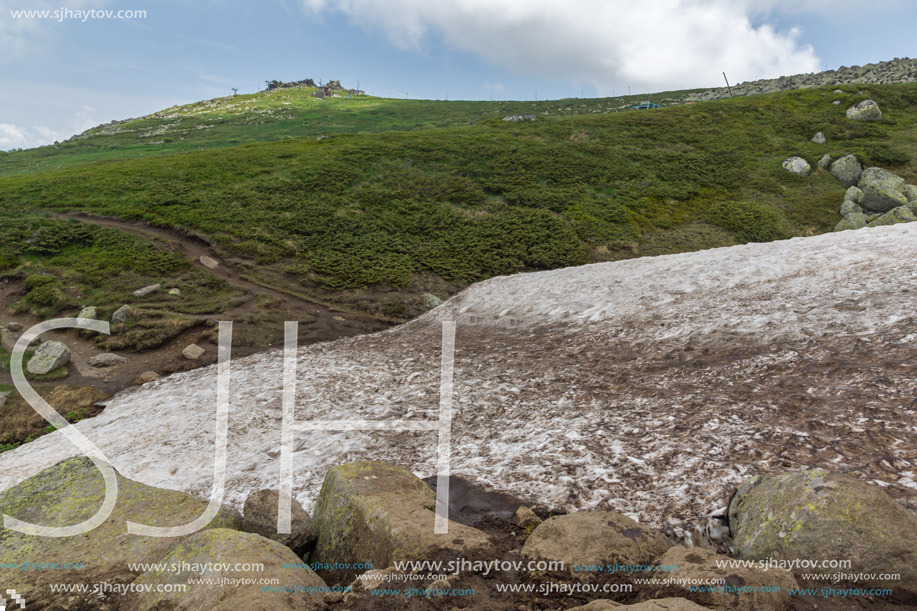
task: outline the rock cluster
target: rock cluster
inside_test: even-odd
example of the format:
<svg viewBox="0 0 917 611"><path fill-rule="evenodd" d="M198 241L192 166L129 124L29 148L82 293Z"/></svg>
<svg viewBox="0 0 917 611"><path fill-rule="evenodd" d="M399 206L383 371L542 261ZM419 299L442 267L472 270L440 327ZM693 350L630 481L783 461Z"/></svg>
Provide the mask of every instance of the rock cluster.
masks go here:
<svg viewBox="0 0 917 611"><path fill-rule="evenodd" d="M863 170L855 156L849 155L831 164L830 172L848 188L840 208L842 219L835 227L835 231L839 231L917 221L917 186L905 184L904 179L885 169L872 167Z"/></svg>

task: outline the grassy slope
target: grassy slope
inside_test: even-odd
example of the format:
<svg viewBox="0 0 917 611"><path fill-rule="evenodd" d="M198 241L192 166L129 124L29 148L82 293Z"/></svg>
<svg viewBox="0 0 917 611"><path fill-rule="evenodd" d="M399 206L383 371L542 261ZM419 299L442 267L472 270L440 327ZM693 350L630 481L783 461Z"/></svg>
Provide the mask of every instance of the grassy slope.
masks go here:
<svg viewBox="0 0 917 611"><path fill-rule="evenodd" d="M647 254L657 254L829 231L837 221L843 188L823 171L805 179L788 174L779 164L787 155L800 154L813 165L822 154L858 153L865 161L887 167L914 181L917 152L917 85L846 86L847 95L834 94L830 87L643 111L614 111L621 100L574 100L533 103L430 102L369 99L317 101L303 92L287 91L174 109L69 144L0 156L0 203L6 219L1 226L0 268L52 260L65 252L75 270L94 246L69 237L67 224L35 219L34 212L78 210L193 230L215 237L223 246L285 272L284 282L317 292L373 285L403 286L421 272L464 284L494 275ZM886 114L881 123L846 121L844 108L867 96L877 100ZM42 253L25 242L35 223L48 224L54 247ZM110 260L114 266L122 259L150 277L160 273L123 249ZM497 119L507 113L543 111L536 122L510 123ZM815 131L824 131L830 143L819 146L808 141ZM105 290L105 274L90 269L99 279L97 290ZM164 145L139 144L151 137ZM13 236L7 227L21 227ZM313 136L335 134L320 141Z"/></svg>

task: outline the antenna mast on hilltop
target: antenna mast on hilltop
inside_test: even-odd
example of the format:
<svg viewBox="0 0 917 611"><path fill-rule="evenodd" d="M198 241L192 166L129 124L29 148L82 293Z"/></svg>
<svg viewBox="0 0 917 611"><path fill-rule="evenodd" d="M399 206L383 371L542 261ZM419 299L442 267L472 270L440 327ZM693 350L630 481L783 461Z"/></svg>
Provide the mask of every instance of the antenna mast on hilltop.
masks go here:
<svg viewBox="0 0 917 611"><path fill-rule="evenodd" d="M234 98L239 89L235 87L231 88L231 89L233 92L233 96Z"/></svg>

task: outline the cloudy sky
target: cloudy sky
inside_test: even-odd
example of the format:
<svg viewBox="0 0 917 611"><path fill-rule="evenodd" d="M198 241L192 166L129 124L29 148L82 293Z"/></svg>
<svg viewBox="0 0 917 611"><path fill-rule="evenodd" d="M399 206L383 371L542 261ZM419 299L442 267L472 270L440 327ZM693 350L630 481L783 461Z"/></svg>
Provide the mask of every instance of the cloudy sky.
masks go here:
<svg viewBox="0 0 917 611"><path fill-rule="evenodd" d="M913 26L917 21L917 2L907 0L773 0L405 0L197 0L0 0L0 149L35 146L63 139L102 122L147 114L169 106L228 94L233 86L250 93L264 87L264 80L335 79L378 96L444 99L535 99L623 94L721 85L724 70L733 83L917 55ZM76 12L85 11L146 11L143 18L88 17ZM20 10L51 10L50 18L14 16Z"/></svg>

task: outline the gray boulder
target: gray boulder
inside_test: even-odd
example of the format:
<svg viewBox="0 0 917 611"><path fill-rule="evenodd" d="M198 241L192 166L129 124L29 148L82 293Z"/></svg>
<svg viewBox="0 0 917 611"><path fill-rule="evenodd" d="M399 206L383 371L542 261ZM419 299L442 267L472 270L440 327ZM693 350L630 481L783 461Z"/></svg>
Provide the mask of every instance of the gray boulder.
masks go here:
<svg viewBox="0 0 917 611"><path fill-rule="evenodd" d="M216 269L219 265L218 261L210 257L205 255L201 255L199 259L200 263L206 268L211 270Z"/></svg>
<svg viewBox="0 0 917 611"><path fill-rule="evenodd" d="M23 326L21 323L15 322L8 322L6 326L6 327L9 331L16 332L22 330Z"/></svg>
<svg viewBox="0 0 917 611"><path fill-rule="evenodd" d="M133 297L141 298L149 295L157 291L161 288L161 285L157 283L157 284L150 285L137 290L133 292Z"/></svg>
<svg viewBox="0 0 917 611"><path fill-rule="evenodd" d="M89 306L81 310L77 317L78 319L93 320L97 320L97 308L93 306Z"/></svg>
<svg viewBox="0 0 917 611"><path fill-rule="evenodd" d="M846 155L833 162L830 167L830 173L846 187L856 186L863 172L862 167L857 159L855 155Z"/></svg>
<svg viewBox="0 0 917 611"><path fill-rule="evenodd" d="M377 569L388 568L395 560L426 560L441 550L447 550L451 557L465 557L492 550L491 538L481 531L452 521L448 522L448 534L434 534L436 496L425 483L405 468L379 461L366 461L335 466L328 471L313 512L313 520L319 535L311 560L324 563L370 563ZM341 581L356 576L339 570L333 577Z"/></svg>
<svg viewBox="0 0 917 611"><path fill-rule="evenodd" d="M191 360L196 360L200 358L205 352L205 350L199 346L195 344L191 344L182 349L182 354L186 359Z"/></svg>
<svg viewBox="0 0 917 611"><path fill-rule="evenodd" d="M889 211L869 221L867 226L872 227L898 224L899 223L905 223L917 221L917 217L909 206L900 206Z"/></svg>
<svg viewBox="0 0 917 611"><path fill-rule="evenodd" d="M863 194L862 190L855 186L850 186L847 190L845 194L845 200L849 200L857 204L859 204L862 200Z"/></svg>
<svg viewBox="0 0 917 611"><path fill-rule="evenodd" d="M113 353L103 353L90 357L87 362L90 366L98 368L105 368L120 365L127 362L127 358Z"/></svg>
<svg viewBox="0 0 917 611"><path fill-rule="evenodd" d="M869 99L861 102L847 109L846 114L847 118L851 120L862 121L876 121L881 120L882 116L881 110L875 101Z"/></svg>
<svg viewBox="0 0 917 611"><path fill-rule="evenodd" d="M821 132L817 132L811 139L811 141L817 144L826 144L827 140L823 133Z"/></svg>
<svg viewBox="0 0 917 611"><path fill-rule="evenodd" d="M126 321L130 317L132 313L132 309L128 305L124 305L119 308L112 314L111 321L113 323L122 323Z"/></svg>
<svg viewBox="0 0 917 611"><path fill-rule="evenodd" d="M804 159L797 156L792 156L783 161L782 167L791 173L802 176L807 176L811 171L811 165Z"/></svg>
<svg viewBox="0 0 917 611"><path fill-rule="evenodd" d="M27 371L34 375L45 375L56 369L65 365L70 361L71 353L67 345L62 342L56 341L49 341L42 344L34 353L27 365Z"/></svg>
<svg viewBox="0 0 917 611"><path fill-rule="evenodd" d="M889 171L879 168L872 167L865 170L859 180L858 185L863 192L863 196L860 203L865 209L875 212L886 212L894 208L908 205L908 199L900 189L904 184L904 179Z"/></svg>
<svg viewBox="0 0 917 611"><path fill-rule="evenodd" d="M136 578L134 592L127 597L123 608L132 611L155 611L166 609L177 611L256 609L260 611L308 611L326 608L322 598L327 589L326 584L289 549L281 544L255 534L222 528L214 528L194 534L174 547L165 557L158 561L165 570L151 569ZM220 578L240 580L250 579L252 584L268 579L286 587L285 591L265 593L260 587L219 583ZM237 564L260 565L263 570L256 569L224 571L209 569L202 572L191 568L209 565L207 563L233 566ZM189 583L189 579L213 580L214 583L198 583L186 588L168 588ZM168 593L156 590L175 590Z"/></svg>
<svg viewBox="0 0 917 611"><path fill-rule="evenodd" d="M765 570L758 567L738 567L718 566L730 561L729 557L701 548L689 548L678 546L671 549L657 561L661 565L678 566L677 578L688 580L692 583L711 583L707 580L725 580L723 590L691 594L693 599L704 606L716 609L727 609L739 611L782 611L790 606L791 597L787 589L799 587L793 575L788 570L777 567L769 567ZM658 590L649 594L655 596L672 593L673 586L656 586ZM688 596L690 585L676 586L676 592ZM746 590L738 591L741 586L746 586ZM764 592L765 588L772 591Z"/></svg>
<svg viewBox="0 0 917 611"><path fill-rule="evenodd" d="M531 534L522 548L522 556L535 560L562 561L567 569L577 578L589 579L590 571L576 571L573 567L613 564L652 564L673 545L664 534L640 524L621 514L611 511L582 511L565 515L554 516L541 523Z"/></svg>
<svg viewBox="0 0 917 611"><path fill-rule="evenodd" d="M917 203L917 186L909 184L903 184L900 188L901 193L905 196L909 204L913 204Z"/></svg>
<svg viewBox="0 0 917 611"><path fill-rule="evenodd" d="M175 296L181 296L181 290L177 288L173 288L168 291L168 295Z"/></svg>
<svg viewBox="0 0 917 611"><path fill-rule="evenodd" d="M830 166L832 159L829 154L826 154L821 157L817 163L817 167L821 169L826 169Z"/></svg>
<svg viewBox="0 0 917 611"><path fill-rule="evenodd" d="M854 230L863 228L867 226L869 219L864 213L853 213L852 214L846 215L835 227L833 231L837 232L847 230Z"/></svg>
<svg viewBox="0 0 917 611"><path fill-rule="evenodd" d="M843 218L851 214L864 214L863 209L859 205L854 202L850 200L845 200L842 204L840 208L840 213Z"/></svg>
<svg viewBox="0 0 917 611"><path fill-rule="evenodd" d="M443 300L432 294L428 293L424 293L422 297L424 305L429 311L443 304Z"/></svg>
<svg viewBox="0 0 917 611"><path fill-rule="evenodd" d="M11 395L11 392L6 391L8 392L0 392L0 409L2 409L5 405L9 399Z"/></svg>
<svg viewBox="0 0 917 611"><path fill-rule="evenodd" d="M141 571L129 568L128 563L158 563L181 538L145 537L127 534L126 521L163 527L183 525L203 514L209 502L180 492L155 488L128 479L116 473L118 488L117 502L109 518L90 532L76 537L54 538L33 536L0 528L0 583L19 592L31 603L41 601L46 609L91 609L108 610L121 609L122 597L110 592L103 596L51 591L50 584L132 583ZM88 457L66 459L0 494L0 512L37 525L59 527L77 524L93 516L101 505L105 495L103 476ZM74 571L32 571L14 570L2 567L26 562L39 563L84 563L84 568ZM242 519L231 510L221 509L207 528L239 528Z"/></svg>
<svg viewBox="0 0 917 611"><path fill-rule="evenodd" d="M830 473L819 468L786 474L757 476L743 483L729 505L728 514L734 542L741 558L750 560L833 559L850 560L851 566L845 573L875 575L874 579L859 580L857 587L892 588L897 597L917 599L917 515L891 498L880 488L848 476ZM879 578L885 574L900 574L900 580L893 581Z"/></svg>
<svg viewBox="0 0 917 611"><path fill-rule="evenodd" d="M261 490L248 496L244 504L242 527L244 531L257 534L268 539L275 541L291 549L297 556L302 557L309 553L314 546L317 538L317 532L309 515L298 501L291 499L291 534L281 534L277 532L278 509L280 494L278 490Z"/></svg>
<svg viewBox="0 0 917 611"><path fill-rule="evenodd" d="M153 371L145 371L133 381L133 384L140 385L155 381L160 378L159 374Z"/></svg>

